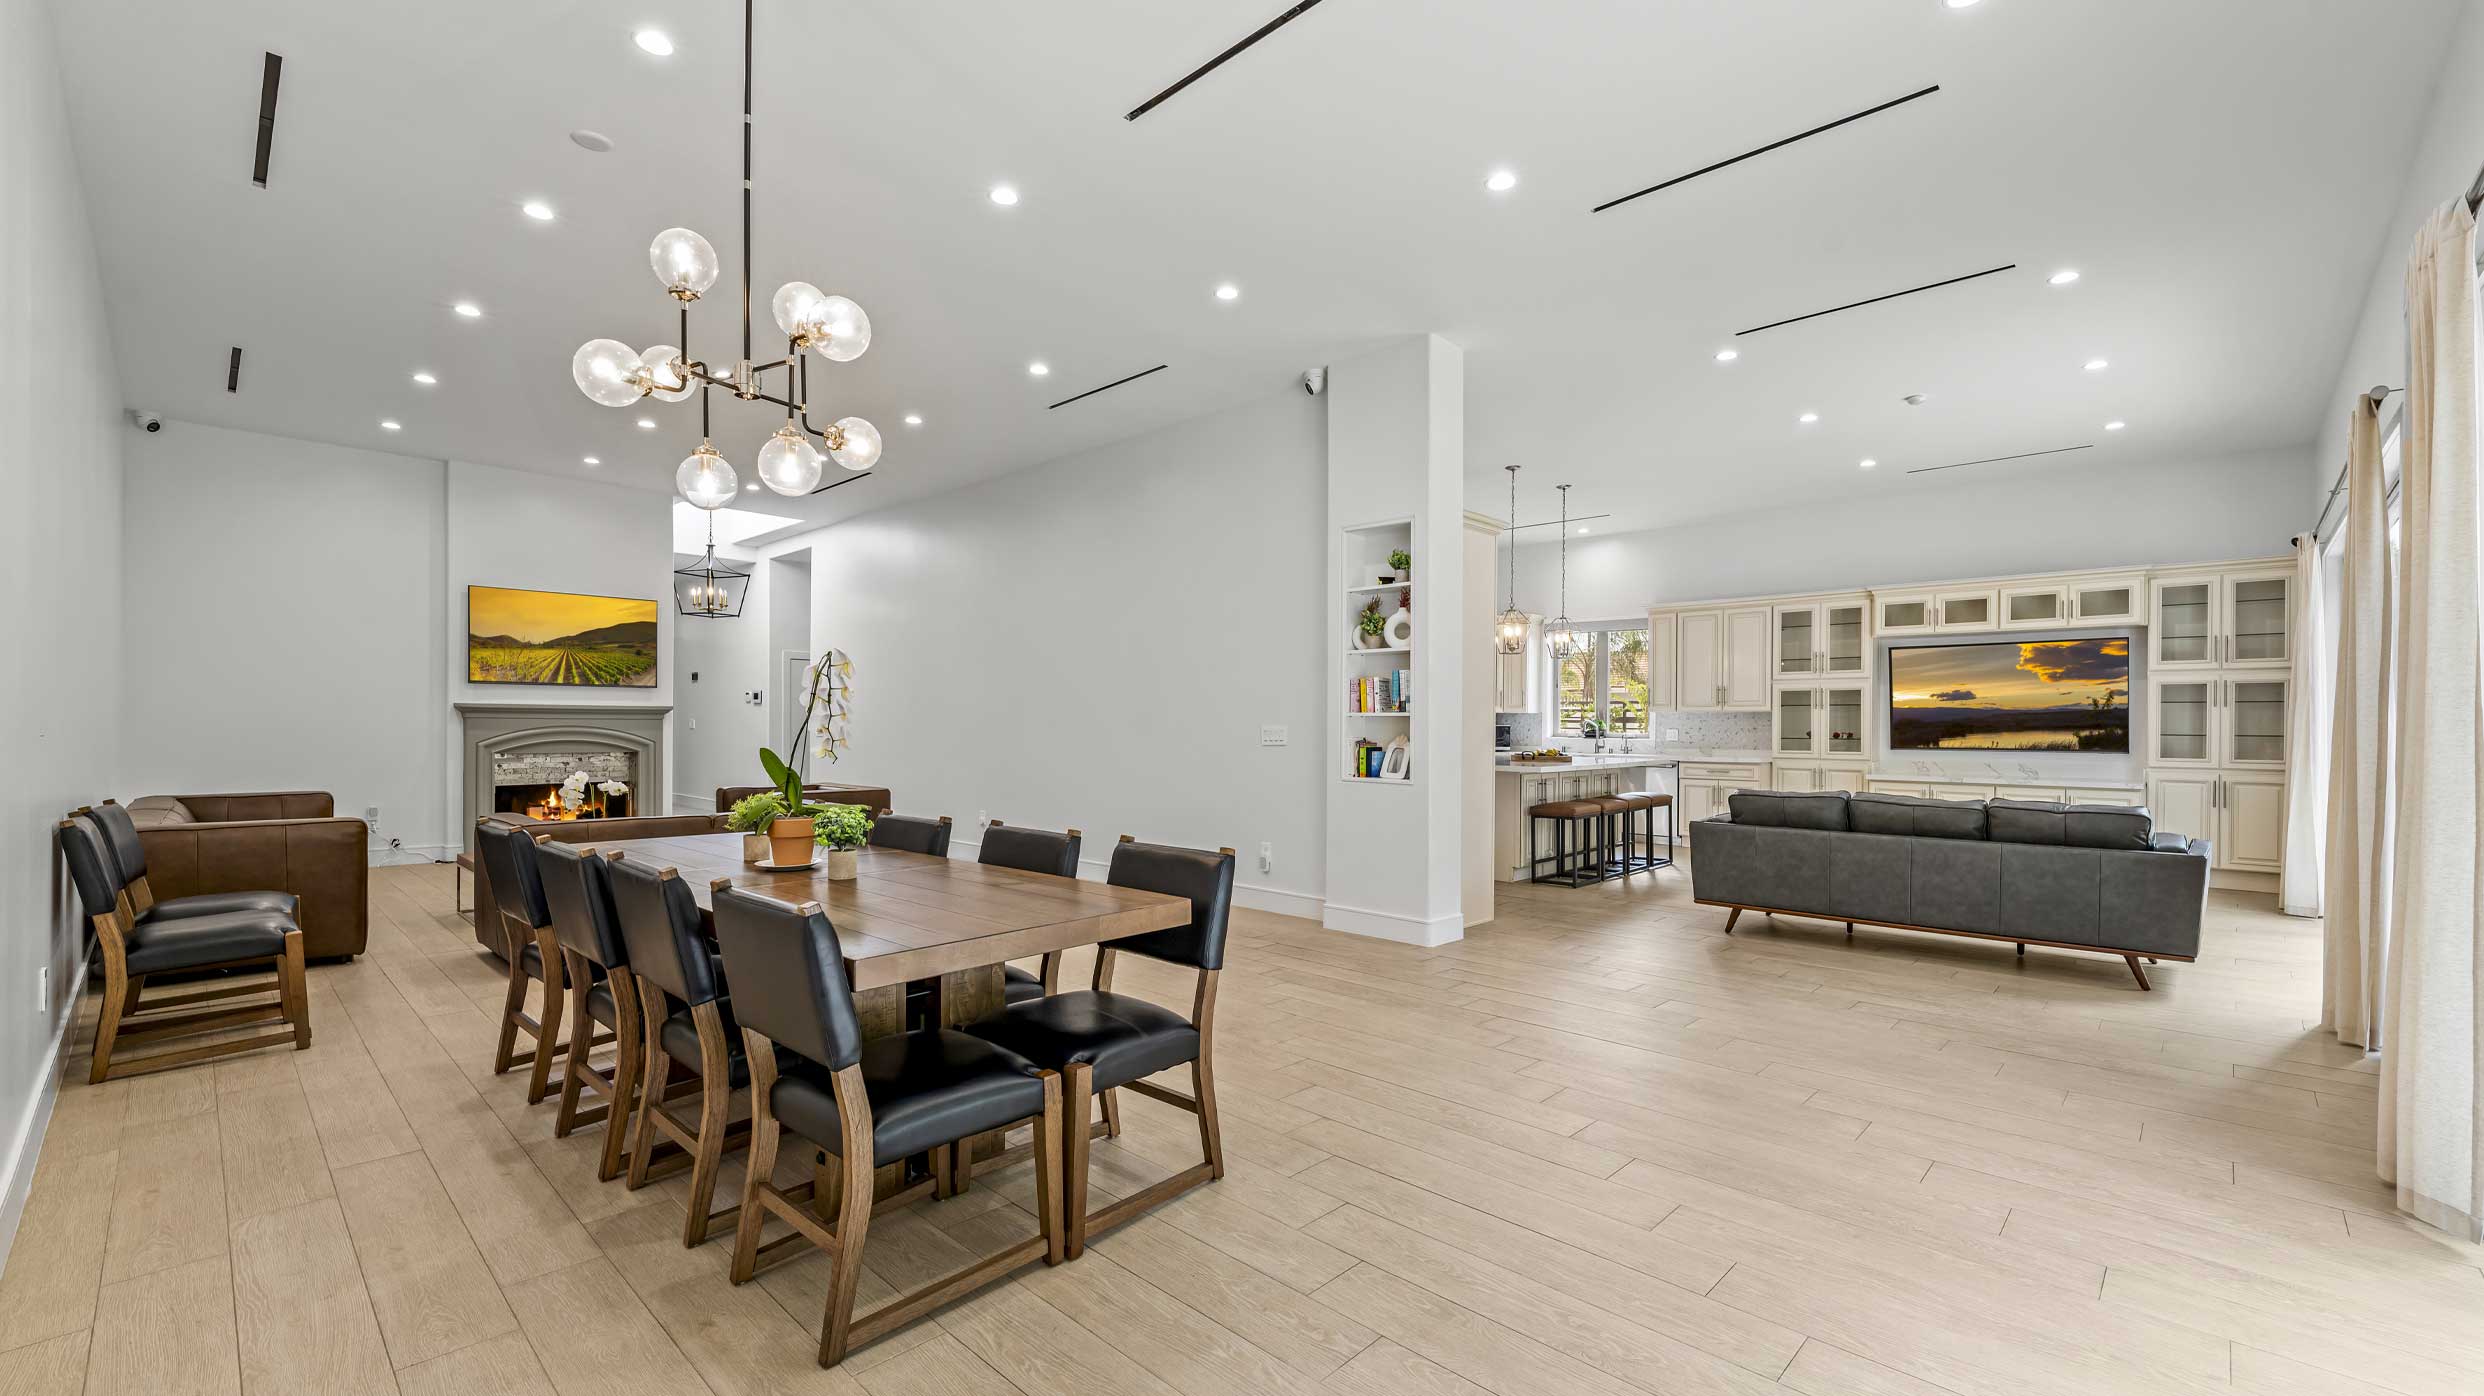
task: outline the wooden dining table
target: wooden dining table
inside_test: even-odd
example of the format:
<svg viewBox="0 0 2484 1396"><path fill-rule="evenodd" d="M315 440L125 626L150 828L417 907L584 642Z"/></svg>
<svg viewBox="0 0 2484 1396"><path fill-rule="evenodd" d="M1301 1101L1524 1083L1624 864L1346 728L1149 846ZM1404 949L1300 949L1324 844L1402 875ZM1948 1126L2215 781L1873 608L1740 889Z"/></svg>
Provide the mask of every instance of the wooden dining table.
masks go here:
<svg viewBox="0 0 2484 1396"><path fill-rule="evenodd" d="M742 862L742 835L720 833L593 842L595 852L676 870L712 926L712 884L717 880L793 903L819 902L836 931L866 1038L906 1031L909 991L927 994L926 1019L943 1027L963 1027L1002 1011L1004 963L1189 924L1193 910L1187 898L881 847L861 849L856 879L829 880L824 856L812 870L775 871ZM1001 1152L999 1134L977 1140L975 1157ZM894 1191L904 1180L894 1165L879 1180L883 1190ZM725 963L728 992L733 965Z"/></svg>

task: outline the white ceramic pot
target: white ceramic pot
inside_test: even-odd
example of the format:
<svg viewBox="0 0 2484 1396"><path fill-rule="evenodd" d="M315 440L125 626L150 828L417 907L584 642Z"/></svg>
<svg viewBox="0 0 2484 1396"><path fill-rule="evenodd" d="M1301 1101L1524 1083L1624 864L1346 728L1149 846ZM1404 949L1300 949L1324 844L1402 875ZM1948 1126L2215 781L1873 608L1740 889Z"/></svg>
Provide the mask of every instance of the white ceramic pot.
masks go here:
<svg viewBox="0 0 2484 1396"><path fill-rule="evenodd" d="M825 852L826 874L830 881L849 881L857 879L859 870L859 849L834 849Z"/></svg>
<svg viewBox="0 0 2484 1396"><path fill-rule="evenodd" d="M753 831L743 834L742 860L747 864L755 864L769 858L772 846L769 833Z"/></svg>

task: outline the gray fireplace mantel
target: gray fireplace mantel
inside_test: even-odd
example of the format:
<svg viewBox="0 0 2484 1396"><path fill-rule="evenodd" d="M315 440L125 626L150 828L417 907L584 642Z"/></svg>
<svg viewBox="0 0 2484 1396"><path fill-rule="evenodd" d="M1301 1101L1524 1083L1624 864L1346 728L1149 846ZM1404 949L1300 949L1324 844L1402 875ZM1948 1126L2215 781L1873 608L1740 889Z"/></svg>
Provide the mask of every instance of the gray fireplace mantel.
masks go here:
<svg viewBox="0 0 2484 1396"><path fill-rule="evenodd" d="M643 813L662 812L669 790L665 746L665 724L671 705L621 704L576 704L456 703L461 723L464 804L460 828L470 830L479 812L492 808L491 756L508 751L555 749L566 743L597 742L633 752L638 760L634 792L645 792L635 803Z"/></svg>

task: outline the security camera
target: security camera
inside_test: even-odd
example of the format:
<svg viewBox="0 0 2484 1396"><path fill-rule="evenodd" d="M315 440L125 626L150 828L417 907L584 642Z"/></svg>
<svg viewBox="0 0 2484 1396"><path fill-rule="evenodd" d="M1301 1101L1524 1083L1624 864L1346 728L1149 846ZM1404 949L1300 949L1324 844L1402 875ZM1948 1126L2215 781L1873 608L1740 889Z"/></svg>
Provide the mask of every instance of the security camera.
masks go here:
<svg viewBox="0 0 2484 1396"><path fill-rule="evenodd" d="M1320 395L1325 389L1325 368L1316 368L1303 373L1301 382L1306 393L1313 396Z"/></svg>
<svg viewBox="0 0 2484 1396"><path fill-rule="evenodd" d="M159 414L151 411L140 410L133 413L136 423L145 431L151 434L161 432L163 425L163 421Z"/></svg>

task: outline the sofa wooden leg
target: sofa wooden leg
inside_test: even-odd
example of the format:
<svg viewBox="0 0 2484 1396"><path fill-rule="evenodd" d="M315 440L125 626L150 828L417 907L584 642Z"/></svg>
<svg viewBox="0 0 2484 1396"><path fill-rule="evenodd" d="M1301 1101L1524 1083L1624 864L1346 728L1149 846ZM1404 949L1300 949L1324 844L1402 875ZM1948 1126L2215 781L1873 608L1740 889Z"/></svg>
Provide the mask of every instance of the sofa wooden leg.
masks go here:
<svg viewBox="0 0 2484 1396"><path fill-rule="evenodd" d="M1854 923L1850 921L1845 923L1845 936L1850 939L1854 933Z"/></svg>
<svg viewBox="0 0 2484 1396"><path fill-rule="evenodd" d="M2133 955L2125 955L2124 957L2140 988L2144 991L2152 991L2152 985L2144 969L2140 963L2140 957Z"/></svg>
<svg viewBox="0 0 2484 1396"><path fill-rule="evenodd" d="M2019 942L2016 947L2016 954L2018 958L2024 959L2026 951L2026 946L2024 942Z"/></svg>
<svg viewBox="0 0 2484 1396"><path fill-rule="evenodd" d="M1724 927L1724 932L1729 935L1733 933L1734 926L1738 921L1743 909L1739 907L1730 908L1728 919Z"/></svg>

